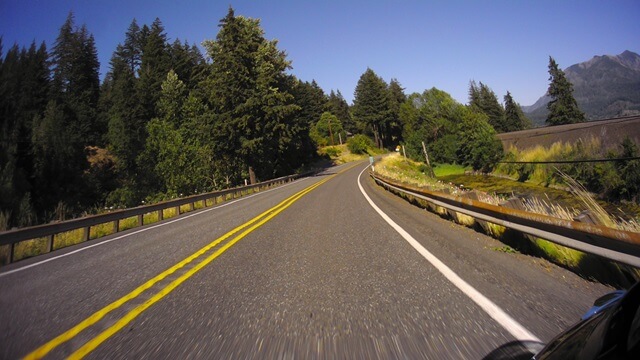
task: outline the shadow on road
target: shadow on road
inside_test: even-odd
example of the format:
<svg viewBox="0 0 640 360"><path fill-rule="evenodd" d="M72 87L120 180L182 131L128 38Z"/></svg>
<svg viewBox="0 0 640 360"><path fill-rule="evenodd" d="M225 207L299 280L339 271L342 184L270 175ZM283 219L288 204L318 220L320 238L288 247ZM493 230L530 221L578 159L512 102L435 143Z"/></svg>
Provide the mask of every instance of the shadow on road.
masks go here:
<svg viewBox="0 0 640 360"><path fill-rule="evenodd" d="M532 341L514 341L504 344L483 357L483 360L519 360L530 359L541 350L542 350L545 344Z"/></svg>

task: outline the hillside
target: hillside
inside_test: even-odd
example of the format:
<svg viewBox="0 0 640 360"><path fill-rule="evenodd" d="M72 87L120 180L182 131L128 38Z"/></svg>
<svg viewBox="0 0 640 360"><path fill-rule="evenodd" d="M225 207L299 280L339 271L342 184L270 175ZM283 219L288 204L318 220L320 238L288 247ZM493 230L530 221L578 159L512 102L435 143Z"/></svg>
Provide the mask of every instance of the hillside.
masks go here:
<svg viewBox="0 0 640 360"><path fill-rule="evenodd" d="M573 65L564 70L568 79L574 86L574 96L589 120L593 120L640 114L640 55L630 51L626 51L616 56L609 55L597 56L588 61ZM550 98L544 94L534 105L524 106L523 110L536 126L544 126L547 113L546 105Z"/></svg>

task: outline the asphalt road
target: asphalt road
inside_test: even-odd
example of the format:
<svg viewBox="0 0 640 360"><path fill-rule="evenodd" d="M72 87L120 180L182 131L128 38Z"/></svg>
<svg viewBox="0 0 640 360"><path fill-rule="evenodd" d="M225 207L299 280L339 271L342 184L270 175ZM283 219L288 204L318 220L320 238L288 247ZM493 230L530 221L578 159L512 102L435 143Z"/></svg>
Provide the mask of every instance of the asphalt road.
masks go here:
<svg viewBox="0 0 640 360"><path fill-rule="evenodd" d="M358 185L385 214L464 281L496 305L531 334L544 342L575 322L590 307L594 299L612 289L586 281L565 270L529 256L498 251L503 245L495 240L417 208L379 188L365 174L358 180L365 163L341 165L315 177L303 179L282 187L163 222L117 234L118 239L91 248L87 246L114 239L109 237L0 268L0 359L22 358L38 350L48 358L83 357L100 359L285 358L378 358L479 359L517 338L449 280L376 212L362 193ZM293 199L289 198L315 184L320 186ZM235 228L235 233L216 242Z"/></svg>

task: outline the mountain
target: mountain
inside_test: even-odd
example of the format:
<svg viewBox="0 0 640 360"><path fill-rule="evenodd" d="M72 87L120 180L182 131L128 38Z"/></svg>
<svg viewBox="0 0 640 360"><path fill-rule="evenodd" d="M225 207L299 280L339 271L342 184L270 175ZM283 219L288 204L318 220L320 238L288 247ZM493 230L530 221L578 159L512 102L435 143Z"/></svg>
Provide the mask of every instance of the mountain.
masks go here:
<svg viewBox="0 0 640 360"><path fill-rule="evenodd" d="M591 60L573 65L564 70L567 78L574 86L574 95L581 110L585 112L589 120L593 120L640 114L640 55L630 51L626 51L618 55L612 55L594 56ZM544 95L531 106L522 106L523 110L536 126L544 126L547 113L546 106L550 99L548 96Z"/></svg>

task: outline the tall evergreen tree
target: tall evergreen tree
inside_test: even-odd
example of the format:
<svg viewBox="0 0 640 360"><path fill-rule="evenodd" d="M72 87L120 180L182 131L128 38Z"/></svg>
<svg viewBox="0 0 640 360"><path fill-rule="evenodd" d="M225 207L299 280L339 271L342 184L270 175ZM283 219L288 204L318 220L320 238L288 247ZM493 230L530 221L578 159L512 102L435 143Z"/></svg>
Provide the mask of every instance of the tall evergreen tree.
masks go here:
<svg viewBox="0 0 640 360"><path fill-rule="evenodd" d="M349 106L340 91L335 92L332 90L328 97L326 108L327 111L335 115L342 124L345 130L353 134L358 130L354 122L350 112Z"/></svg>
<svg viewBox="0 0 640 360"><path fill-rule="evenodd" d="M509 132L527 129L531 127L531 121L526 117L518 103L514 101L513 97L511 95L509 91L504 97L505 111L505 129L504 127L505 132Z"/></svg>
<svg viewBox="0 0 640 360"><path fill-rule="evenodd" d="M290 166L281 159L282 149L287 149L296 135L291 133L295 114L300 108L294 104L294 98L290 91L290 79L286 73L290 66L285 53L277 49L277 41L266 41L258 20L235 15L231 7L228 13L220 22L220 30L215 41L208 40L203 43L212 61L211 73L206 83L210 103L217 116L215 131L217 151L231 153L236 160L231 162L245 164L251 183L260 178L268 178Z"/></svg>
<svg viewBox="0 0 640 360"><path fill-rule="evenodd" d="M353 115L360 128L365 132L372 134L377 147L382 148L387 138L387 125L389 113L389 98L387 89L387 85L382 78L378 77L372 69L368 68L361 76L354 92Z"/></svg>
<svg viewBox="0 0 640 360"><path fill-rule="evenodd" d="M150 27L144 26L140 32L139 36L142 47L142 51L139 71L139 81L137 81L139 99L144 111L143 118L148 120L157 116L156 109L156 105L161 95L161 86L171 66L166 34L164 28L160 19L156 18Z"/></svg>
<svg viewBox="0 0 640 360"><path fill-rule="evenodd" d="M387 129L389 140L393 143L399 143L402 139L402 135L403 125L400 118L400 108L407 98L402 87L397 79L391 79L388 89L389 93L389 115Z"/></svg>
<svg viewBox="0 0 640 360"><path fill-rule="evenodd" d="M469 106L474 110L483 113L487 115L489 124L499 133L507 131L506 129L504 108L500 104L496 95L489 87L481 82L477 85L474 80L470 82L469 99Z"/></svg>
<svg viewBox="0 0 640 360"><path fill-rule="evenodd" d="M550 77L549 78L550 83L547 93L552 99L547 105L549 113L545 122L549 125L557 125L584 122L586 119L585 114L580 110L576 101L573 95L573 86L564 73L553 58L549 56L549 65L548 65Z"/></svg>
<svg viewBox="0 0 640 360"><path fill-rule="evenodd" d="M99 141L98 136L106 130L97 123L97 115L96 111L99 95L99 63L94 39L84 24L80 29L75 28L73 13L70 13L60 31L52 50L52 59L53 71L52 84L53 98L66 108L65 112L72 118L69 124L74 132L78 133L83 146L95 144Z"/></svg>

